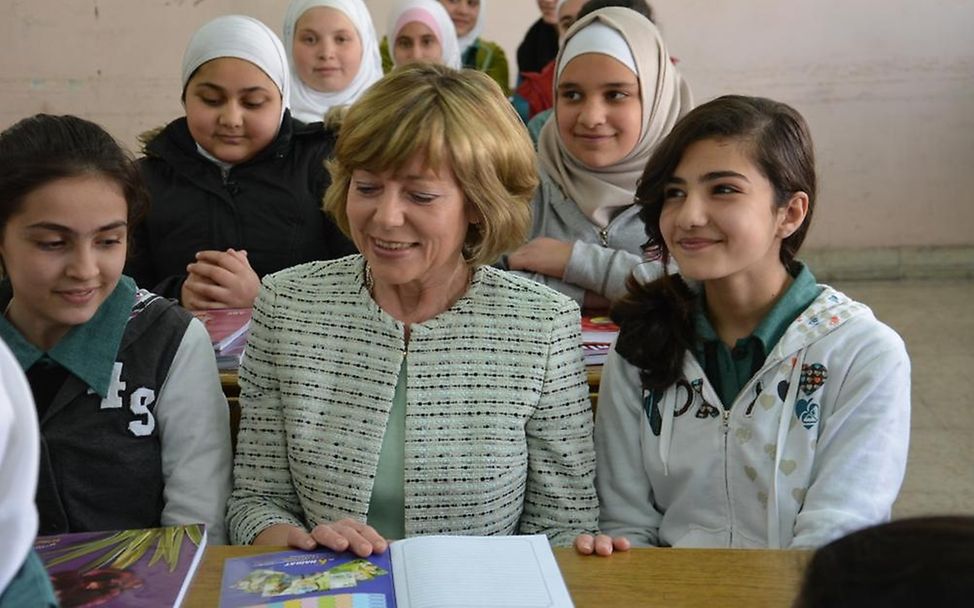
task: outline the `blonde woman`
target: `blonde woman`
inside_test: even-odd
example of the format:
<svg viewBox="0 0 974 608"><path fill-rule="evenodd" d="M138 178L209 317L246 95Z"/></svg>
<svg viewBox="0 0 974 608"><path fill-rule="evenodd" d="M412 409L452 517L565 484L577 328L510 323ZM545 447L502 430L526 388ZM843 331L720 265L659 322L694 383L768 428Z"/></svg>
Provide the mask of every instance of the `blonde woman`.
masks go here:
<svg viewBox="0 0 974 608"><path fill-rule="evenodd" d="M482 73L419 63L393 72L352 105L340 131L325 205L362 253L330 262L304 264L266 277L256 304L247 357L240 373L242 416L228 520L233 542L349 549L362 556L385 550L388 539L427 534L496 535L544 532L554 544L570 544L577 532L596 527L597 502L593 486L592 424L579 345L579 307L570 299L533 281L488 266L500 253L525 239L530 223L530 202L537 183L533 151L523 127L497 85Z"/></svg>

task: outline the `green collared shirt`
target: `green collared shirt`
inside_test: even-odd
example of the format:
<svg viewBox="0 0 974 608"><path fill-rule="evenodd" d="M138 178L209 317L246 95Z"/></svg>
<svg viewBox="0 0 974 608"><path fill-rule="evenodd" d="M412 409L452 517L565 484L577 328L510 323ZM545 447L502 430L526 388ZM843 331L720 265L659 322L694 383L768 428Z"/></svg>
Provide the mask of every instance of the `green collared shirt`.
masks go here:
<svg viewBox="0 0 974 608"><path fill-rule="evenodd" d="M84 382L101 397L107 396L118 351L133 306L136 286L132 279L123 276L113 291L88 322L74 327L46 353L31 343L4 317L0 317L0 338L7 343L25 372L42 360L49 361L61 366Z"/></svg>
<svg viewBox="0 0 974 608"><path fill-rule="evenodd" d="M730 408L740 391L763 365L769 352L782 337L791 323L807 308L822 291L811 272L806 266L801 265L801 269L795 277L793 282L750 336L737 340L734 347L730 348L720 340L707 315L705 298L702 291L694 320L698 339L694 354L720 398L725 408Z"/></svg>

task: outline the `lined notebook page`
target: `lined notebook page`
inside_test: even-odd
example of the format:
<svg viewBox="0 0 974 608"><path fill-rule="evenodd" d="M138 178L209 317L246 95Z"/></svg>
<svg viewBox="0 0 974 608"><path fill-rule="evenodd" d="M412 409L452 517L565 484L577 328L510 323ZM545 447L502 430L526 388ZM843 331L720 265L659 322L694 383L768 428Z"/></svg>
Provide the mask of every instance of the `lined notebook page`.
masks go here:
<svg viewBox="0 0 974 608"><path fill-rule="evenodd" d="M397 605L402 608L572 608L572 603L545 535L483 537L443 536L417 537L392 543L391 547Z"/></svg>

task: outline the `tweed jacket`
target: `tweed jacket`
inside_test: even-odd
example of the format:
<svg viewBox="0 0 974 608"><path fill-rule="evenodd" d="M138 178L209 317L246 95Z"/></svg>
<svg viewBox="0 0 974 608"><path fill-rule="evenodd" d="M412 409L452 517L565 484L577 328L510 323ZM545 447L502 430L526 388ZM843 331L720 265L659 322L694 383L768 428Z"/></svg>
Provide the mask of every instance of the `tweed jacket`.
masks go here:
<svg viewBox="0 0 974 608"><path fill-rule="evenodd" d="M249 544L260 531L273 524L286 523L306 528L347 517L366 521L382 441L402 363L406 359L407 400L404 453L405 535L546 533L554 544L568 545L578 533L597 529L598 505L595 493L592 422L581 355L578 306L570 299L530 280L490 267L477 267L468 290L450 309L425 322L411 325L407 344L403 325L379 308L364 285L364 258L354 255L332 261L307 263L265 277L254 310L250 339L240 373L242 411L228 521L232 542Z"/></svg>

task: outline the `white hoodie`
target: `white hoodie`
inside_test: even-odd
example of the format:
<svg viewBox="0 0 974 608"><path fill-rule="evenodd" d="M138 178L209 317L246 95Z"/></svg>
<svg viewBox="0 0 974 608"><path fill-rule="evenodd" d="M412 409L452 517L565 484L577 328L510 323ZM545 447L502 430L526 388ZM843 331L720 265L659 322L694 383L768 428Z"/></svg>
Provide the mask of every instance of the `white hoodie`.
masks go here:
<svg viewBox="0 0 974 608"><path fill-rule="evenodd" d="M642 387L638 369L612 350L603 372L596 420L597 486L601 506L600 527L605 534L626 536L636 545L695 547L816 547L859 528L887 520L905 474L910 424L910 363L903 341L892 329L878 321L866 306L825 285L822 294L791 324L762 367L743 389L727 411L692 353L686 353L682 380L665 391L657 404Z"/></svg>

